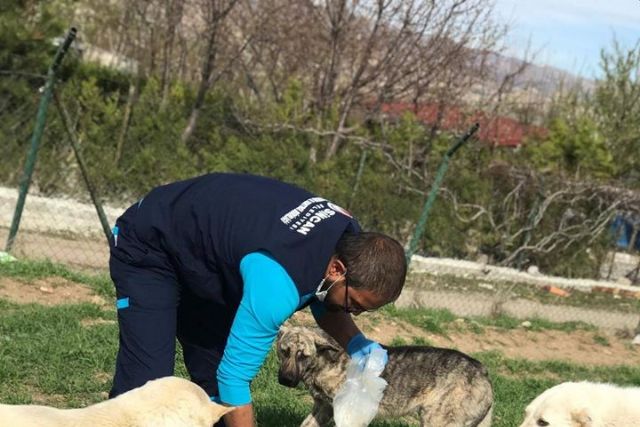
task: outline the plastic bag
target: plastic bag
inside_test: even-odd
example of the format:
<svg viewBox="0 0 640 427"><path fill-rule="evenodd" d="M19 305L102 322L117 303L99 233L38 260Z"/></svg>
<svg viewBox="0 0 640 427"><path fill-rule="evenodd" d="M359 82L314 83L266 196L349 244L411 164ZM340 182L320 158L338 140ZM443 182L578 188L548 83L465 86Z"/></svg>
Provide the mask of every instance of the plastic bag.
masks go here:
<svg viewBox="0 0 640 427"><path fill-rule="evenodd" d="M366 427L373 419L377 413L379 405L388 382L379 376L384 369L384 359L387 351L383 349L374 349L367 358L351 360L347 367L347 375L346 380L337 393L333 401L335 427Z"/></svg>

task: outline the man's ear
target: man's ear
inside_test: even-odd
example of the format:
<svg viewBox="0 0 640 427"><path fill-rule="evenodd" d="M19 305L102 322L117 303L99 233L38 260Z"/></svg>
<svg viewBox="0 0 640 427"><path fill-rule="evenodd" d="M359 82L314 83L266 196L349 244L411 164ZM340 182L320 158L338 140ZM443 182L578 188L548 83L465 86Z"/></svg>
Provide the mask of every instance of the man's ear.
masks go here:
<svg viewBox="0 0 640 427"><path fill-rule="evenodd" d="M572 411L571 415L572 421L574 421L576 427L593 427L593 421L591 417L587 408L583 408L581 409Z"/></svg>
<svg viewBox="0 0 640 427"><path fill-rule="evenodd" d="M330 260L327 272L327 276L332 280L337 280L338 278L346 273L346 268L342 261L340 261L337 255L333 255Z"/></svg>

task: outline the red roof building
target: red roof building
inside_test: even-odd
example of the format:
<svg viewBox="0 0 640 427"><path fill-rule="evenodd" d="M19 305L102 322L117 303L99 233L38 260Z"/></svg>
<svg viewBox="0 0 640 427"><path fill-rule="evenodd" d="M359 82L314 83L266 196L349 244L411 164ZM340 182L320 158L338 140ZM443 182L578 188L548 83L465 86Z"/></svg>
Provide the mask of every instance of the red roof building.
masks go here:
<svg viewBox="0 0 640 427"><path fill-rule="evenodd" d="M447 131L464 131L474 123L479 123L480 127L477 136L479 140L493 146L514 147L520 146L526 137L535 135L542 136L546 134L546 129L538 126L525 125L512 118L503 116L489 117L483 111L472 114L464 114L459 107L441 107L435 104L418 105L417 109L413 103L388 103L381 106L382 113L391 116L398 116L409 111L415 114L419 121L429 125L439 123L440 128Z"/></svg>

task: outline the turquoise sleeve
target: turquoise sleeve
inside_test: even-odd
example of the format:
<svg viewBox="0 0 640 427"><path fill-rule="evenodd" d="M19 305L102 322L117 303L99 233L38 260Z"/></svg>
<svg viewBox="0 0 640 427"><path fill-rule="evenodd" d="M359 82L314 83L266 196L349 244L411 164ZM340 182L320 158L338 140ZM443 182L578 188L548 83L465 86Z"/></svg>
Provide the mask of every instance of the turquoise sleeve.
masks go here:
<svg viewBox="0 0 640 427"><path fill-rule="evenodd" d="M222 359L217 371L217 378L219 389L219 399L224 403L235 406L251 404L250 383L263 363L276 337L280 326L299 308L300 296L294 283L284 268L268 254L261 252L255 252L245 256L240 262L240 270L244 283L243 296L233 322Z"/></svg>

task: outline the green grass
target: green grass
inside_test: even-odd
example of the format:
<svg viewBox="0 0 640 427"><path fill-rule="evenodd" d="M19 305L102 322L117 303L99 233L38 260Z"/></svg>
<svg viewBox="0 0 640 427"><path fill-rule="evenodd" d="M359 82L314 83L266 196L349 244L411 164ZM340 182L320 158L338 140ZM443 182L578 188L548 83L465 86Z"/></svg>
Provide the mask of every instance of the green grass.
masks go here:
<svg viewBox="0 0 640 427"><path fill-rule="evenodd" d="M404 346L409 344L404 338L396 336L396 337L393 338L389 345L392 346Z"/></svg>
<svg viewBox="0 0 640 427"><path fill-rule="evenodd" d="M522 419L523 411L527 404L547 388L564 381L581 381L586 380L598 382L610 382L623 385L640 386L640 367L623 366L613 367L587 367L561 361L553 361L535 362L518 359L507 359L497 352L484 352L473 355L486 365L490 373L494 389L495 406L494 411L494 427L519 425Z"/></svg>
<svg viewBox="0 0 640 427"><path fill-rule="evenodd" d="M494 374L511 378L532 378L558 380L554 382L587 380L601 382L612 382L624 385L640 386L640 366L625 365L621 366L583 366L564 361L533 361L522 359L508 359L498 352L481 352L473 355L485 364L490 371Z"/></svg>
<svg viewBox="0 0 640 427"><path fill-rule="evenodd" d="M438 334L445 335L449 325L458 318L448 310L444 309L414 309L412 308L400 309L391 304L384 307L380 312L385 315L398 319L419 327L426 331Z"/></svg>
<svg viewBox="0 0 640 427"><path fill-rule="evenodd" d="M0 300L0 400L4 403L32 403L36 395L53 405L74 407L100 401L108 390L117 346L117 329L115 324L98 324L88 327L81 324L82 319L100 319L113 320L115 313L102 311L99 307L89 304L50 307L11 304ZM488 366L493 381L496 402L494 427L519 425L525 405L538 394L551 385L568 380L586 380L611 382L640 386L640 367L585 367L563 362L533 362L525 360L506 359L498 352L486 352L473 355ZM277 363L272 352L252 385L259 425L270 427L293 427L299 425L311 408L311 401L306 391L300 388L290 389L277 384ZM404 421L388 421L372 424L378 427L399 427L409 425ZM178 362L177 375L185 376L184 366Z"/></svg>
<svg viewBox="0 0 640 427"><path fill-rule="evenodd" d="M519 319L503 314L492 317L470 317L466 318L457 316L447 309L411 308L399 308L389 304L380 311L384 316L404 321L432 333L446 336L451 331L467 330L481 335L486 327L498 328L508 330L522 328L523 319ZM527 321L531 324L526 328L533 331L550 330L556 330L568 332L579 330L597 330L594 326L581 322L553 322L539 318L532 318Z"/></svg>
<svg viewBox="0 0 640 427"><path fill-rule="evenodd" d="M412 337L411 341L407 341L407 340L401 337L394 337L392 341L388 344L393 347L410 345L425 346L431 345L431 343L426 339L422 337Z"/></svg>
<svg viewBox="0 0 640 427"><path fill-rule="evenodd" d="M102 400L110 387L117 346L117 325L113 322L82 325L85 320L115 320L115 312L92 304L82 304L48 307L33 304L17 305L0 299L0 403L31 403L37 401L61 407L81 406ZM518 359L509 359L497 352L484 352L473 355L488 367L494 387L495 403L494 427L509 427L520 424L525 405L546 388L563 381L576 380L588 380L640 386L640 367L628 366L608 367L587 367L561 361L536 362ZM311 399L303 388L289 389L277 384L277 362L272 351L252 386L259 425L267 427L297 427L311 409ZM0 264L0 275L11 275L25 281L55 275L86 284L100 292L109 293L110 285L106 278L73 274L50 263L24 263ZM381 323L399 318L435 333L445 333L460 324L452 313L445 310L407 310L389 307L376 314ZM463 325L472 324L480 328L490 326L511 329L522 323L504 316L493 319L466 319ZM375 422L374 427L401 427L411 425L405 420ZM563 326L533 319L531 328L582 327L582 325ZM394 345L427 343L415 337L413 341L393 340ZM178 353L176 375L185 376L185 370Z"/></svg>
<svg viewBox="0 0 640 427"><path fill-rule="evenodd" d="M420 337L413 337L412 342L413 345L426 346L432 345L429 341L424 338Z"/></svg>
<svg viewBox="0 0 640 427"><path fill-rule="evenodd" d="M531 324L526 328L533 331L554 330L569 332L580 330L595 330L597 329L593 326L583 322L574 321L566 322L554 322L539 318L526 319ZM524 320L515 318L504 314L497 315L499 316L481 318L479 317L471 318L480 325L507 329L514 329L523 327L522 324Z"/></svg>
<svg viewBox="0 0 640 427"><path fill-rule="evenodd" d="M605 337L601 335L595 335L593 338L595 343L596 343L603 346L610 346L610 344L609 340Z"/></svg>
<svg viewBox="0 0 640 427"><path fill-rule="evenodd" d="M53 307L44 307L33 304L19 306L3 302L0 319L0 400L5 403L31 403L34 392L52 396L63 396L65 404L72 405L94 402L101 399L99 393L105 390L104 380L99 379L106 373L112 373L117 337L117 329L115 324L99 324L89 327L82 326L80 322L84 319L111 319L115 314L105 312L95 305L87 304Z"/></svg>

